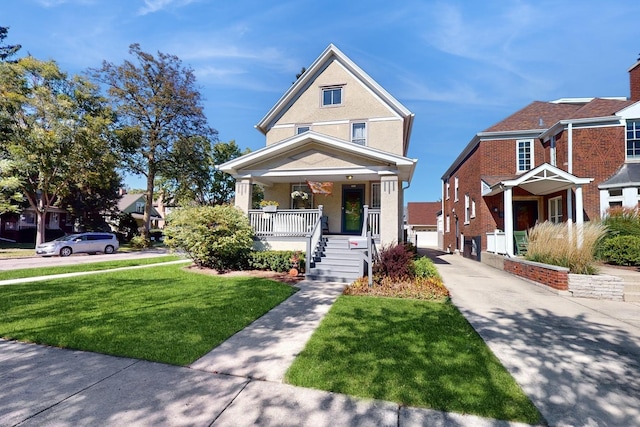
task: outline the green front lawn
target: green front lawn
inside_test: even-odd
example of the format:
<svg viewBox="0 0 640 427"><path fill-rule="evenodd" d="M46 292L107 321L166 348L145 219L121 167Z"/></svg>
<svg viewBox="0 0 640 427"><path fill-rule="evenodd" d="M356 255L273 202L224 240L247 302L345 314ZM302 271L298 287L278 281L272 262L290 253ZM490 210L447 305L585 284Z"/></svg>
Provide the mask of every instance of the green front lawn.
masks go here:
<svg viewBox="0 0 640 427"><path fill-rule="evenodd" d="M94 271L107 270L117 268L156 264L179 260L183 259L187 262L185 258L174 255L127 260L105 261L92 263L32 268L0 271L0 280L18 279L22 278L44 276L67 273L72 273L86 271Z"/></svg>
<svg viewBox="0 0 640 427"><path fill-rule="evenodd" d="M295 288L271 280L248 277L224 277L204 275L185 271L181 265L169 265L17 285L0 286L0 337L56 346L181 365L191 363L271 309L295 292Z"/></svg>
<svg viewBox="0 0 640 427"><path fill-rule="evenodd" d="M363 397L397 402L402 404L477 415L498 419L537 423L541 420L539 412L469 324L452 304L393 298L348 296L341 296L332 307L330 311L287 373L286 379L291 384Z"/></svg>

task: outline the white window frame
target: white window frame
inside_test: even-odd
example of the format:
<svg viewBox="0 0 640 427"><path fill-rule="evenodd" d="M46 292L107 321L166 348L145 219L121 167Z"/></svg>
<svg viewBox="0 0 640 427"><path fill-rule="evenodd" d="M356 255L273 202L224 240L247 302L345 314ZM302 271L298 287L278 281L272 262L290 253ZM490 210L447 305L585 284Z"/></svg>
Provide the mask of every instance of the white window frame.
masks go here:
<svg viewBox="0 0 640 427"><path fill-rule="evenodd" d="M337 85L339 86L326 86L321 88L320 95L321 99L320 100L320 105L323 107L333 107L342 106L344 103L344 90L343 86ZM325 103L325 93L330 92L337 91L335 90L339 90L340 96L340 102L334 102L334 96L332 93L331 98L329 103Z"/></svg>
<svg viewBox="0 0 640 427"><path fill-rule="evenodd" d="M555 134L550 137L550 164L553 166L557 166L557 159L556 146L557 142Z"/></svg>
<svg viewBox="0 0 640 427"><path fill-rule="evenodd" d="M471 217L472 219L476 217L476 203L474 199L472 199L471 202Z"/></svg>
<svg viewBox="0 0 640 427"><path fill-rule="evenodd" d="M458 177L455 177L454 180L454 202L457 202L459 199L459 182Z"/></svg>
<svg viewBox="0 0 640 427"><path fill-rule="evenodd" d="M517 173L521 173L526 172L534 168L535 164L534 157L534 150L533 139L522 139L516 141L516 169ZM522 167L521 166L521 152L525 157L528 150L529 157L529 162Z"/></svg>
<svg viewBox="0 0 640 427"><path fill-rule="evenodd" d="M562 210L563 209L562 202L562 198L563 197L560 196L549 199L548 204L548 217L550 222L557 224L563 223L563 219Z"/></svg>
<svg viewBox="0 0 640 427"><path fill-rule="evenodd" d="M448 233L450 233L450 222L451 224L450 216L448 213L446 216L445 228L445 232Z"/></svg>
<svg viewBox="0 0 640 427"><path fill-rule="evenodd" d="M380 209L381 207L381 187L380 182L375 182L371 184L371 208L374 209Z"/></svg>
<svg viewBox="0 0 640 427"><path fill-rule="evenodd" d="M445 199L448 200L450 199L450 186L449 179L447 179L445 185Z"/></svg>
<svg viewBox="0 0 640 427"><path fill-rule="evenodd" d="M465 217L464 224L469 224L470 220L470 196L467 194L465 194Z"/></svg>
<svg viewBox="0 0 640 427"><path fill-rule="evenodd" d="M144 213L145 206L145 202L139 201L138 200L135 204L135 209L136 213Z"/></svg>
<svg viewBox="0 0 640 427"><path fill-rule="evenodd" d="M625 130L625 155L627 160L640 160L640 119L636 120L626 120ZM630 142L633 142L633 147L630 151L629 146Z"/></svg>
<svg viewBox="0 0 640 427"><path fill-rule="evenodd" d="M359 121L357 122L352 122L351 125L351 142L355 144L360 145L366 146L367 145L368 133L368 127L366 122ZM364 130L364 137L362 138L356 138L355 135L356 126L360 126L358 125L362 125Z"/></svg>

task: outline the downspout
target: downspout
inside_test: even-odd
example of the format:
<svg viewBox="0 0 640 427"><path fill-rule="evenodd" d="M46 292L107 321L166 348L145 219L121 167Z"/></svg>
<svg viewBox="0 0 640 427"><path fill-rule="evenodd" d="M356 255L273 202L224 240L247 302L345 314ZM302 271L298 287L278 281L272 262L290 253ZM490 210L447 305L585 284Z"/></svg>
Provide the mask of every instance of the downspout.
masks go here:
<svg viewBox="0 0 640 427"><path fill-rule="evenodd" d="M568 125L568 160L567 171L568 173L573 174L572 166L573 162L573 154L572 156L573 148L573 126L572 122L569 122Z"/></svg>

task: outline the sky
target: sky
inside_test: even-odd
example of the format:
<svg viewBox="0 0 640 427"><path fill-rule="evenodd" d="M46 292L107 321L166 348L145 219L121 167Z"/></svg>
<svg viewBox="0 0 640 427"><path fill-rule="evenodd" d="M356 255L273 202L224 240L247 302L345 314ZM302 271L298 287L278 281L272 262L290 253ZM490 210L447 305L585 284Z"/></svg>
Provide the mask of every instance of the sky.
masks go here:
<svg viewBox="0 0 640 427"><path fill-rule="evenodd" d="M408 157L419 159L414 176L405 196L405 202L438 201L441 197L441 176L476 133L480 132L534 101L547 101L569 97L629 96L628 70L640 57L640 0L491 0L475 1L385 0L269 1L247 0L0 0L0 26L10 27L5 44L22 44L20 56L30 54L41 60L54 59L67 74L82 74L106 61L118 64L129 58L128 45L138 42L144 52L174 54L195 72L209 124L219 132L219 141L235 141L243 149L257 150L265 145L265 137L254 128L294 81L295 75L314 61L331 42L335 45L415 115ZM129 188L144 188L143 180L128 176L125 182Z"/></svg>

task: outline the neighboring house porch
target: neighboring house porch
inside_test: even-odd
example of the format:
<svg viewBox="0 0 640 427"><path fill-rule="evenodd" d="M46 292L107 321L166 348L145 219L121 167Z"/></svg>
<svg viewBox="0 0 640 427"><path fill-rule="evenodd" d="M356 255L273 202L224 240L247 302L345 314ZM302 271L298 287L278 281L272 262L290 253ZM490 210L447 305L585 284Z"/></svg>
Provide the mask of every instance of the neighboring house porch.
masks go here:
<svg viewBox="0 0 640 427"><path fill-rule="evenodd" d="M24 242L25 243L35 241L36 223L36 212L30 207L25 209L20 213L7 213L0 216L0 238L12 241ZM45 219L45 238L50 240L61 236L67 233L73 232L73 224L71 221L71 214L65 210L55 207L49 207Z"/></svg>

